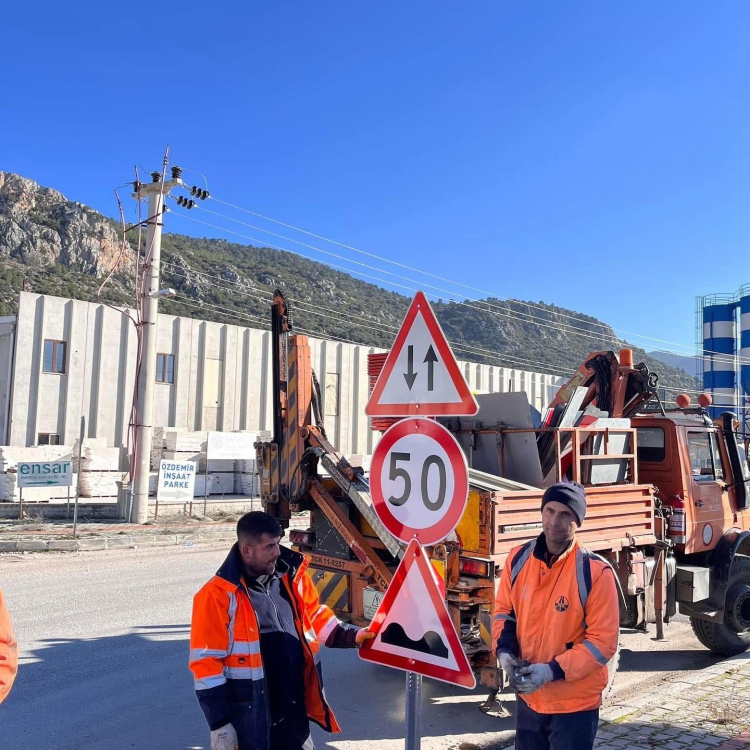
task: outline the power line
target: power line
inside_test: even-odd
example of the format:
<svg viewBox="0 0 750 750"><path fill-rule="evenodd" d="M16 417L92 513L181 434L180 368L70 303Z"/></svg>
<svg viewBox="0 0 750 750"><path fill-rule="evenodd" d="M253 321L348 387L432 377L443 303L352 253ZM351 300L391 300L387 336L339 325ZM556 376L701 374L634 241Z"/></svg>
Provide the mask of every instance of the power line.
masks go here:
<svg viewBox="0 0 750 750"><path fill-rule="evenodd" d="M525 317L530 319L521 322L531 322L538 326L544 327L560 333L568 333L559 327L545 322L541 322L529 314L518 311L498 312L466 302L457 302L457 304L488 314L515 320L519 317ZM301 252L269 243L257 238L182 214L176 214L183 218L227 233L235 235L269 248L291 253L303 257L310 258ZM327 261L320 261L316 259L311 260L345 271L349 274L356 273L361 276L374 279L382 283L402 288L413 292L418 291L420 287L413 287L391 281L383 280L365 273L337 265ZM580 333L576 335L580 338L586 338L596 341L601 344L603 338L593 334ZM343 258L341 258L347 262L355 263L377 271L383 270ZM435 293L426 293L428 297L439 298ZM488 304L480 299L479 304ZM615 341L621 341L617 337L613 337Z"/></svg>
<svg viewBox="0 0 750 750"><path fill-rule="evenodd" d="M522 322L532 322L536 325L569 335L596 341L600 346L608 336L602 337L592 333L584 332L573 334L564 330L561 324L551 326L547 321L543 322L534 316L523 312L487 309L467 302L456 303L479 311L483 313L505 318L516 321L518 317L524 317L530 319ZM180 213L179 216L189 220L248 240L252 242L259 243L263 246L287 252L304 257L310 257L298 251L269 243L263 240ZM342 270L350 274L354 273L365 278L373 279L381 283L402 288L414 293L418 288L382 279L362 272L337 265L328 261L317 261L334 268ZM340 259L360 265L372 270L381 271L383 270L330 253L322 251ZM615 344L620 345L626 343L617 337L613 337ZM477 300L478 304L488 305L484 300ZM428 293L430 297L435 298L439 295ZM689 355L696 358L701 355ZM669 352L683 356L677 352ZM718 352L719 356L726 356Z"/></svg>
<svg viewBox="0 0 750 750"><path fill-rule="evenodd" d="M173 299L173 301L196 308L212 310L220 314L231 316L238 316L250 320L259 320L257 317L239 313L235 310L208 303L204 303L198 304L186 297L182 297L178 295L179 299ZM331 340L343 343L347 343L371 349L383 348L350 339L332 335L327 333L316 332L311 330L295 326L294 330L303 333L307 334L319 340L323 336L327 337L321 340ZM548 375L552 377L565 377L558 375L554 375L550 373L536 373L542 375ZM263 321L264 325L268 325L267 321ZM456 348L462 348L459 344ZM496 354L494 358L499 358Z"/></svg>
<svg viewBox="0 0 750 750"><path fill-rule="evenodd" d="M585 336L592 340L601 341L600 337L587 329L580 328L559 322L551 324L548 320L543 319L536 315L518 310L513 310L513 315L508 314L510 311L510 303L505 303L509 305L508 311L486 300L476 299L470 301L490 307L489 314L499 314L511 318L518 316L525 318L537 324L568 334L572 331L577 331L579 336ZM337 258L346 262L362 266L371 270L375 270L399 278L403 278L398 275L377 267L355 261L340 255L300 241L270 231L211 210L198 205L195 207L219 217L239 224L297 244L317 252ZM251 237L205 222L189 217L194 221L235 234L250 240L273 248L295 253L304 257L309 257L297 252L282 247L271 245L263 240L258 238ZM662 343L672 343L677 346L685 346L674 342L670 342L640 334L625 332L629 335ZM453 291L434 286L434 285L425 284L421 286L436 290L443 294L454 295ZM528 307L542 310L549 315L550 311L537 305L530 303L520 301L516 303ZM598 325L607 331L607 335L603 338L608 338L611 334L608 332L616 330L604 324L587 321L590 325ZM716 352L712 352L716 361L730 361L724 353ZM381 279L381 283L393 286L398 286L404 288L412 288ZM695 358L704 356L705 355L687 354L676 352L669 352L681 356L689 356ZM364 254L377 258L386 262L393 262L388 259L371 253ZM422 283L414 279L404 279L414 284L420 285ZM342 268L349 273L354 273L352 269ZM622 341L618 337L614 336L615 341ZM329 265L340 268L334 264L326 263ZM555 314L564 316L563 312ZM420 273L423 273L418 269L413 269ZM499 309L499 313L492 312ZM413 268L409 266L403 266L407 268ZM469 304L465 302L459 304ZM426 272L429 275L433 275Z"/></svg>
<svg viewBox="0 0 750 750"><path fill-rule="evenodd" d="M378 255L309 231L219 199L214 196L208 196L214 201L270 222L293 230L369 257L383 261L398 267L449 283L459 287L501 299L496 293L461 283L421 269ZM561 316L605 328L611 328L605 324L586 320L583 316L566 313L559 313ZM528 306L548 312L546 308L526 302ZM259 230L271 234L268 230L259 228Z"/></svg>
<svg viewBox="0 0 750 750"><path fill-rule="evenodd" d="M502 299L502 295L447 278L358 248L276 219L226 201L219 199L214 196L209 196L210 199L234 209L256 217L329 243L407 270L449 283L455 287L459 287L480 293L498 299ZM614 329L606 324L596 321L587 320L585 316L562 312L556 312L559 316L585 323L591 326L597 326L607 330L618 330L625 335L658 342L693 350L694 346L666 340L620 329ZM310 247L314 247L290 238L287 238L260 227L248 225L262 232ZM522 302L527 306L549 314L549 310L543 306L528 302ZM210 212L233 221L239 221L215 212Z"/></svg>
<svg viewBox="0 0 750 750"><path fill-rule="evenodd" d="M445 295L454 296L454 291L422 282L381 268L357 261L321 248L271 231L205 208L199 205L193 206L202 211L267 234L285 241L291 242L323 254L404 280L422 287L432 289ZM579 331L597 337L592 332L586 329L559 322L552 324L562 332ZM526 312L515 310L516 314L525 317L534 322L544 320L548 325L550 321ZM487 300L471 298L471 302L483 304L490 308L504 311L506 310ZM543 309L529 303L518 302L529 307ZM254 242L266 244L264 240L253 238ZM367 253L373 257L389 262L389 260ZM608 330L613 330L603 324L596 324ZM551 314L550 310L545 310L546 314ZM290 252L295 252L284 248ZM413 269L420 273L418 269Z"/></svg>
<svg viewBox="0 0 750 750"><path fill-rule="evenodd" d="M544 370L549 370L549 364L526 359L510 354L502 353L465 344L449 341L452 348L494 358L500 361L510 361L512 366L524 365L532 367L534 372L539 366ZM306 302L290 296L288 300L298 306L302 306L304 312L340 321L340 314L336 311ZM249 292L239 283L224 279L218 276L189 269L198 276L202 276L220 281L220 282L237 284L238 289L232 289L217 283L221 289L239 294L263 301L268 301ZM368 316L369 320L381 324L377 328L356 322L352 325L377 331L391 336L398 331L398 327L382 324ZM170 271L173 275L190 280L187 275ZM320 312L321 308L336 315L330 315ZM182 268L168 262L164 264L171 267ZM272 294L263 290L257 290L265 294ZM512 365L513 360L519 365Z"/></svg>

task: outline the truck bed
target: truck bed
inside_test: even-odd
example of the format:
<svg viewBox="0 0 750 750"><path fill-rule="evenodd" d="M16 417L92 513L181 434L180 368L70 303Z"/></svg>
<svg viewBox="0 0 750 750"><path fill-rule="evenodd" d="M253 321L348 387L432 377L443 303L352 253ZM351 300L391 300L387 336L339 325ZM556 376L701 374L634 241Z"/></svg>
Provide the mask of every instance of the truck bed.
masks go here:
<svg viewBox="0 0 750 750"><path fill-rule="evenodd" d="M587 489L587 514L583 525L577 534L578 543L593 551L618 551L625 547L650 545L656 543L654 513L654 488L649 485L612 485ZM506 492L494 490L489 493L491 529L489 554L493 557L495 564L502 567L510 550L538 536L541 531L540 509L543 490Z"/></svg>

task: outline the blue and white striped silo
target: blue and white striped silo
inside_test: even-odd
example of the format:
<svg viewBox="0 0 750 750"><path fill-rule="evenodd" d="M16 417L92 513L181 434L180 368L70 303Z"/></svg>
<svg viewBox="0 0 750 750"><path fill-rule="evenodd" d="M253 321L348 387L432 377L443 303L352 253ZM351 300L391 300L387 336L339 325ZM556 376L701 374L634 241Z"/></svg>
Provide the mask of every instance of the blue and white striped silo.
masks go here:
<svg viewBox="0 0 750 750"><path fill-rule="evenodd" d="M702 311L703 327L703 382L704 390L712 394L713 406L710 410L711 416L717 416L723 411L737 411L737 350L736 301L711 304L705 304ZM750 331L750 316L747 317Z"/></svg>
<svg viewBox="0 0 750 750"><path fill-rule="evenodd" d="M743 425L743 431L746 436L749 432L748 427L749 418L748 407L750 403L750 285L745 285L739 290L740 326L740 364L739 415Z"/></svg>

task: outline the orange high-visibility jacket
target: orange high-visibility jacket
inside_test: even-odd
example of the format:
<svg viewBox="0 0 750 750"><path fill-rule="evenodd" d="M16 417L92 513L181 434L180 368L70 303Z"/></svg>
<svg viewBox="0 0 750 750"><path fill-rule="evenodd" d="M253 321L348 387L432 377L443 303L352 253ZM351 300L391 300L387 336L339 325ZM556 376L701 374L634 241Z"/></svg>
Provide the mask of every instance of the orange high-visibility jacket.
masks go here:
<svg viewBox="0 0 750 750"><path fill-rule="evenodd" d="M235 544L225 562L214 577L194 597L191 629L189 666L193 674L197 696L211 729L217 729L231 722L238 734L239 746L261 750L268 747L270 723L258 624L242 574L239 550ZM305 696L308 717L329 732L339 732L340 728L324 696L319 649L339 623L331 609L320 604L316 590L307 572L308 563L304 556L282 547L281 558L290 568L281 578L292 602L298 634L303 649Z"/></svg>
<svg viewBox="0 0 750 750"><path fill-rule="evenodd" d="M608 681L607 663L617 651L619 631L619 600L613 570L604 560L580 547L576 542L549 567L544 560L546 545L543 533L538 539L511 551L502 574L496 596L493 624L493 640L499 653L504 651L531 663L550 663L556 679L533 693L521 696L534 711L545 714L566 713L595 709L601 705L601 694Z"/></svg>
<svg viewBox="0 0 750 750"><path fill-rule="evenodd" d="M0 703L6 698L11 689L17 673L18 664L17 645L12 628L10 617L5 604L2 592L0 592Z"/></svg>

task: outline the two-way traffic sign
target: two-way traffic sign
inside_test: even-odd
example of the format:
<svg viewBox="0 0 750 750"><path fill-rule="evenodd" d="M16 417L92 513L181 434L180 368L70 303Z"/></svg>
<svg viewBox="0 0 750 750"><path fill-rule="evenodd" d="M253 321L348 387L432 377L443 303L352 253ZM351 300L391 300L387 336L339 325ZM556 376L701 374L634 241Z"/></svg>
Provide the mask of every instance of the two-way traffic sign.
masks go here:
<svg viewBox="0 0 750 750"><path fill-rule="evenodd" d="M421 290L416 294L406 315L392 348L387 357L366 407L366 413L370 416L413 416L472 415L478 411L478 405L461 372L444 334L424 294Z"/></svg>

